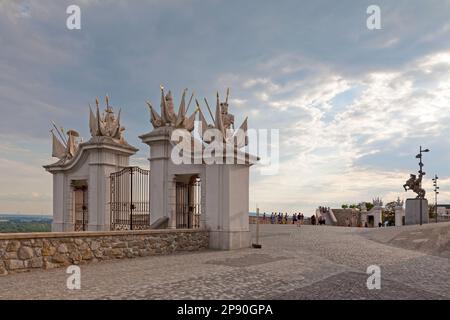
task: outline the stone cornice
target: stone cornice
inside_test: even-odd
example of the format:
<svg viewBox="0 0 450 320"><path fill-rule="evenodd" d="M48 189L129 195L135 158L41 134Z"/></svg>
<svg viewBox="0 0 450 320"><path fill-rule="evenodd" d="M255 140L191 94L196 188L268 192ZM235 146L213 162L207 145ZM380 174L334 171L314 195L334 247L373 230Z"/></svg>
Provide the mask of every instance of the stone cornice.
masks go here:
<svg viewBox="0 0 450 320"><path fill-rule="evenodd" d="M132 146L127 143L122 144L115 142L112 138L106 137L93 137L88 141L80 144L78 151L74 157L66 162L63 162L60 160L52 164L47 165L43 166L46 170L50 172L65 171L73 168L88 150L97 149L104 149L114 151L121 154L130 156L136 153L138 149Z"/></svg>

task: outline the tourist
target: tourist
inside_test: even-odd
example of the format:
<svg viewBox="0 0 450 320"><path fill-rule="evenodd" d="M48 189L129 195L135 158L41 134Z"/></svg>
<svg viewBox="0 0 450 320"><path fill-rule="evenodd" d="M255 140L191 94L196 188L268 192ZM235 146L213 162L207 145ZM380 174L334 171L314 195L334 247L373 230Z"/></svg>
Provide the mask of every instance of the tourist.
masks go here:
<svg viewBox="0 0 450 320"><path fill-rule="evenodd" d="M287 212L285 212L284 219L284 224L287 224L288 220L288 216Z"/></svg>
<svg viewBox="0 0 450 320"><path fill-rule="evenodd" d="M300 211L297 215L297 226L300 227L301 225L301 216Z"/></svg>
<svg viewBox="0 0 450 320"><path fill-rule="evenodd" d="M295 212L292 217L292 224L296 224L297 222L297 216Z"/></svg>
<svg viewBox="0 0 450 320"><path fill-rule="evenodd" d="M280 211L278 214L278 224L282 224L282 214Z"/></svg>
<svg viewBox="0 0 450 320"><path fill-rule="evenodd" d="M316 218L313 214L311 217L311 225L315 225L316 223Z"/></svg>
<svg viewBox="0 0 450 320"><path fill-rule="evenodd" d="M263 224L267 223L266 222L266 214L264 211L263 216Z"/></svg>

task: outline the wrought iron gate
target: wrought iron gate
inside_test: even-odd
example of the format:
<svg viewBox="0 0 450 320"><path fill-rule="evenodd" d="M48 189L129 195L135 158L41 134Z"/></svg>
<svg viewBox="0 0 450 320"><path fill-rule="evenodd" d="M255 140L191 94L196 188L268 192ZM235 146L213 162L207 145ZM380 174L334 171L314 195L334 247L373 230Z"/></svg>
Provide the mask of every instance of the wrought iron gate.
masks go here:
<svg viewBox="0 0 450 320"><path fill-rule="evenodd" d="M194 229L200 227L201 203L201 183L199 178L195 178L191 183L187 183L179 182L176 183L176 228L185 228Z"/></svg>
<svg viewBox="0 0 450 320"><path fill-rule="evenodd" d="M120 171L110 174L110 200L111 222L111 230L137 230L148 229L150 225L149 182L149 170L145 170L138 167L126 167Z"/></svg>

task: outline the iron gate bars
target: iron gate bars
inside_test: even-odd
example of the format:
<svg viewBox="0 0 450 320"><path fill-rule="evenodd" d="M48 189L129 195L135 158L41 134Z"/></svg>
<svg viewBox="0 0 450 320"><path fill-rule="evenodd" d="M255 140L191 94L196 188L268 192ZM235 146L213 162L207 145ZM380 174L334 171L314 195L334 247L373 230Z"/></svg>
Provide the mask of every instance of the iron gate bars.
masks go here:
<svg viewBox="0 0 450 320"><path fill-rule="evenodd" d="M195 178L191 183L176 182L176 228L196 229L200 227L201 201L201 182L199 178Z"/></svg>
<svg viewBox="0 0 450 320"><path fill-rule="evenodd" d="M138 167L127 167L110 175L110 200L111 222L111 230L141 230L150 228L149 179L150 170L145 170Z"/></svg>

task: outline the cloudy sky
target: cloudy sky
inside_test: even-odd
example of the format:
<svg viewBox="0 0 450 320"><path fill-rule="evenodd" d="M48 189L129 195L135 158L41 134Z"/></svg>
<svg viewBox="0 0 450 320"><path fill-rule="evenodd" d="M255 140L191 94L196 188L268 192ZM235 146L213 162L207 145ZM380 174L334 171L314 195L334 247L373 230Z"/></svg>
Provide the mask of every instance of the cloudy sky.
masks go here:
<svg viewBox="0 0 450 320"><path fill-rule="evenodd" d="M177 102L184 87L213 102L216 90L224 93L227 87L232 88L230 109L239 124L248 114L250 128L280 129L280 169L277 175L262 176L256 166L251 172L251 211L257 203L263 211L302 211L309 215L319 205L335 206L369 200L380 195L385 202L413 195L402 190L402 185L410 173L418 170L415 155L420 144L432 150L425 155L426 189L431 197L431 176L437 172L441 179L441 202L450 201L450 1L359 1L265 1L257 0L109 1L38 1L0 0L0 212L51 213L51 176L41 166L51 162L50 120L79 131L84 138L88 138L88 103L94 104L95 97L109 94L112 105L121 107L127 140L140 149L133 162L145 167L148 148L136 137L151 130L145 99L159 105L159 84L171 89ZM370 30L366 27L367 7L376 3L381 9L381 30ZM68 30L66 9L71 3L81 7L81 30Z"/></svg>

